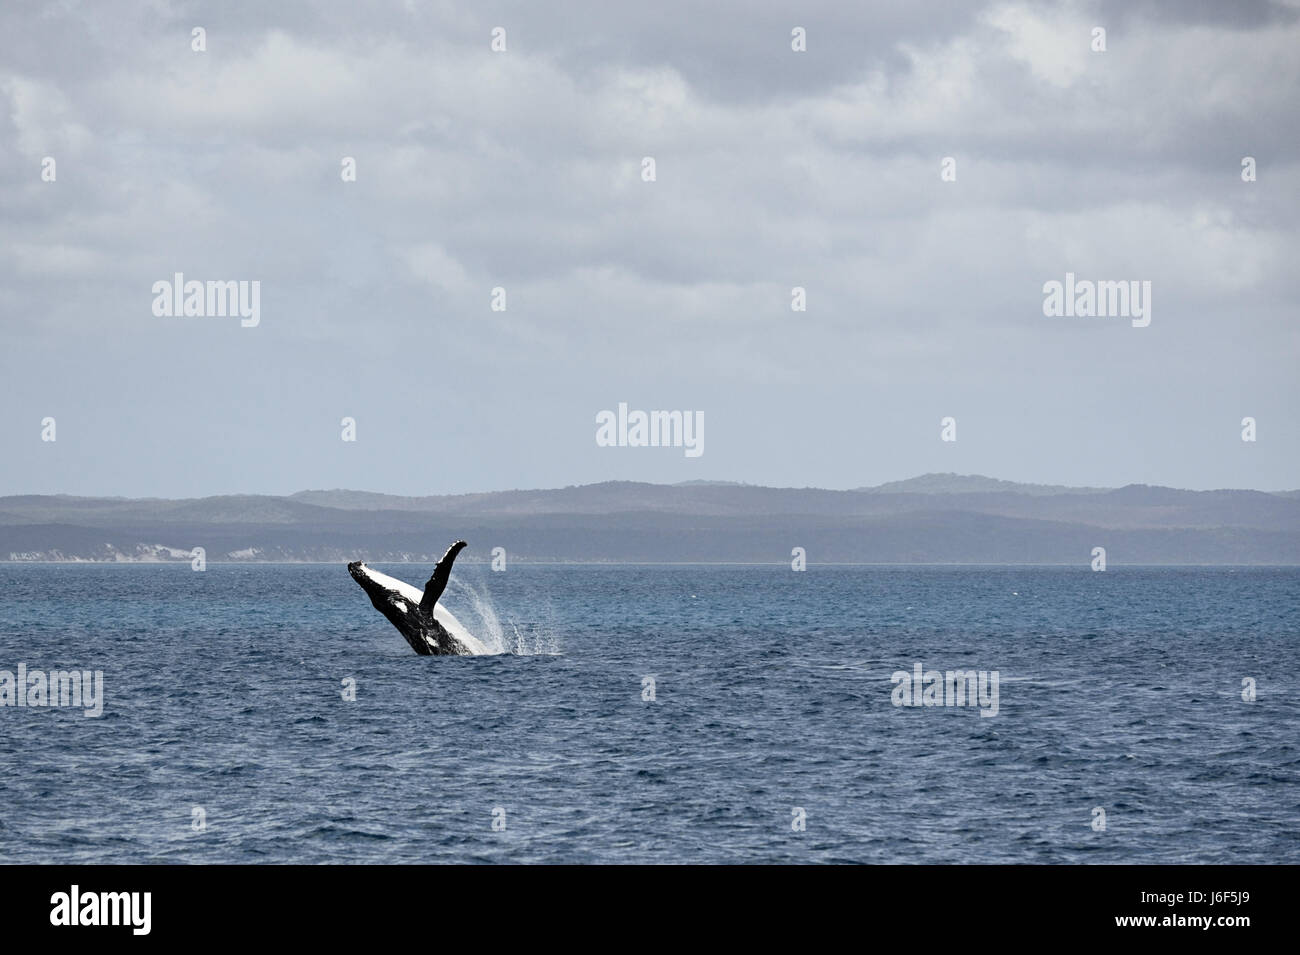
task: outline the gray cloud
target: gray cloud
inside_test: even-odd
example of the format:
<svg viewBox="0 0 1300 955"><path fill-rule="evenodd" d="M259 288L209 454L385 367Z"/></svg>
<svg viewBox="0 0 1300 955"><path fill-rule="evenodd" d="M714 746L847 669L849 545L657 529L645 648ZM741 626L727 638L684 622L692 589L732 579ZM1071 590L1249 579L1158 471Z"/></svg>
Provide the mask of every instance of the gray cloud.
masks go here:
<svg viewBox="0 0 1300 955"><path fill-rule="evenodd" d="M1057 483L1291 487L1300 461L1296 408L1297 22L1295 5L1267 4L804 5L584 4L382 4L361 8L249 3L7 5L0 14L0 313L5 329L4 492L39 491L170 495L348 486L415 494L633 478L715 478L851 487L942 469ZM594 413L618 403L705 411L709 446L703 458L594 447ZM263 325L153 317L150 286L173 274L262 281ZM1153 282L1153 325L1043 318L1041 285L1064 275ZM959 417L958 443L938 442L940 416ZM1258 444L1238 440L1243 415L1260 419ZM57 445L38 441L44 415L59 418ZM358 443L339 441L341 416L358 418ZM790 52L790 28L808 29L808 53ZM941 157L957 157L958 182L939 181ZM507 28L509 52L489 51L489 30ZM357 157L358 182L340 182L341 157ZM1093 26L1108 28L1107 53L1088 50ZM808 288L809 311L789 311L794 285ZM39 181L42 157L58 159L57 183ZM207 29L208 52L190 52L191 27ZM1242 183L1239 162L1255 156L1260 181ZM488 309L492 287L507 287L509 310ZM659 181L641 182L640 159L655 156Z"/></svg>

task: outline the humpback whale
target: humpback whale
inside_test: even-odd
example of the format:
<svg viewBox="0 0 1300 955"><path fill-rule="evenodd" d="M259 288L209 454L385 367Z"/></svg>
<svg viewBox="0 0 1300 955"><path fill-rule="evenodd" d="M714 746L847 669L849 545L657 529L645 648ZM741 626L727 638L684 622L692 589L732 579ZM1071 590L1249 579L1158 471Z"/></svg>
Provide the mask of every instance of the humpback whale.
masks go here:
<svg viewBox="0 0 1300 955"><path fill-rule="evenodd" d="M361 560L348 563L348 571L370 598L372 603L397 629L418 655L484 655L492 652L463 626L450 611L438 602L449 581L453 562L467 542L460 540L452 544L437 564L423 591L409 584L369 568Z"/></svg>

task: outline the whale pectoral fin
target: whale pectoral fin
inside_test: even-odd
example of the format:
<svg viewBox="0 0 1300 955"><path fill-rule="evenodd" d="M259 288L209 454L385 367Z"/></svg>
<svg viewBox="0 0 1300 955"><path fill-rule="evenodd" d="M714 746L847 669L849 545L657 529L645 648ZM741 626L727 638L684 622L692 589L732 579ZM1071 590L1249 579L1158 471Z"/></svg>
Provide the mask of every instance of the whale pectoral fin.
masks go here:
<svg viewBox="0 0 1300 955"><path fill-rule="evenodd" d="M467 546L466 541L460 540L452 544L437 564L425 587L419 608L422 612L431 614L448 583L455 558L463 548Z"/></svg>

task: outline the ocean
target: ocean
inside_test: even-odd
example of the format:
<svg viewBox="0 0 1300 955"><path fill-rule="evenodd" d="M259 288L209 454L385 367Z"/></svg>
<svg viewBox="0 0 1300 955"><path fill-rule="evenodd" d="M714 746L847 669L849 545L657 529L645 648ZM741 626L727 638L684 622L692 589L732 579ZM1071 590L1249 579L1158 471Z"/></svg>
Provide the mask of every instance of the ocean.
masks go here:
<svg viewBox="0 0 1300 955"><path fill-rule="evenodd" d="M417 657L339 564L155 564L0 564L0 671L102 670L102 716L87 717L83 706L0 706L0 862L107 863L609 862L614 863L1300 863L1300 568L993 567L625 565L511 565L503 572L462 561L443 602L472 630L506 652L482 657ZM995 695L956 705L894 705L918 663L922 672L973 671ZM431 565L373 565L422 587Z"/></svg>

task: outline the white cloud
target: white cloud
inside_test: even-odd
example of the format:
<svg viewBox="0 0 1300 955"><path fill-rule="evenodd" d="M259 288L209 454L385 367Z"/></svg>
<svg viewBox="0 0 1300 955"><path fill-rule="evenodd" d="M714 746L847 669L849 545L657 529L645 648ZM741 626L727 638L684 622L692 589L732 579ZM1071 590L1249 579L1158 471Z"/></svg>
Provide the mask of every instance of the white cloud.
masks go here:
<svg viewBox="0 0 1300 955"><path fill-rule="evenodd" d="M469 276L461 264L452 257L441 247L432 243L423 243L399 252L410 275L419 281L447 291L463 291L469 286Z"/></svg>

